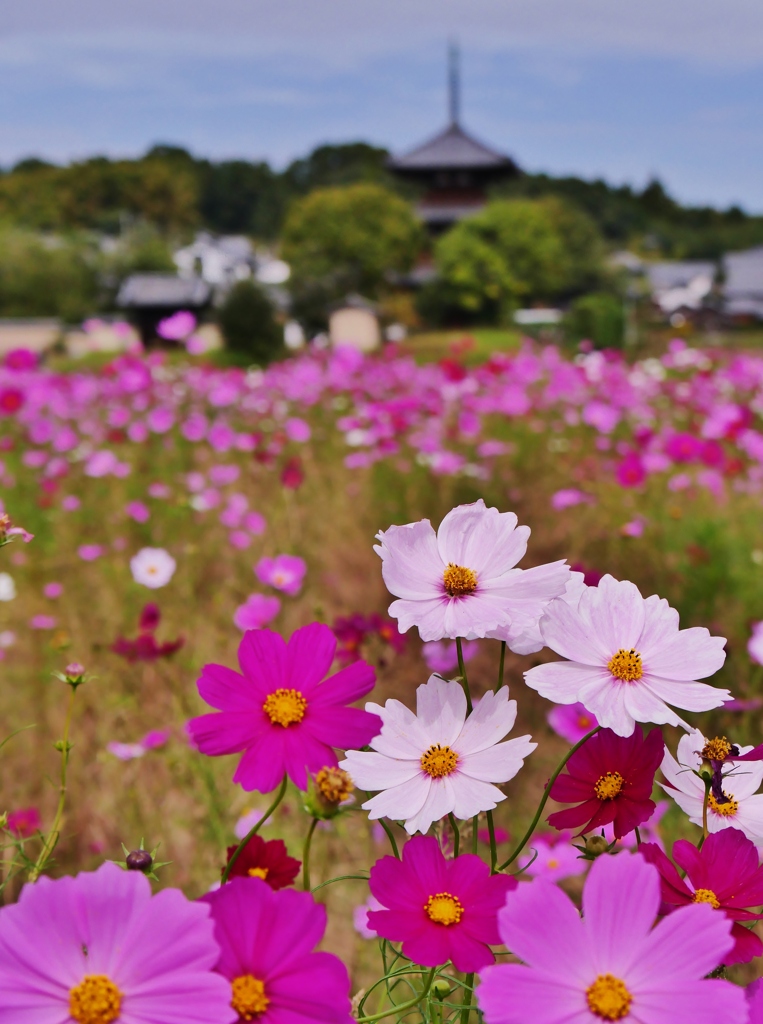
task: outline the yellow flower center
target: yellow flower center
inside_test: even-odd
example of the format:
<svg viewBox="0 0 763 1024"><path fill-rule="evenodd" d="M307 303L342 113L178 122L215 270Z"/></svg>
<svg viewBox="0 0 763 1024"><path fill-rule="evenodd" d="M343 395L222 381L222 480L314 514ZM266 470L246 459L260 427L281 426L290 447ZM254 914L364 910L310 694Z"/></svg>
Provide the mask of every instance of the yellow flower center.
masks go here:
<svg viewBox="0 0 763 1024"><path fill-rule="evenodd" d="M643 672L641 655L634 650L619 649L608 663L607 667L613 676L623 681L632 682L641 679Z"/></svg>
<svg viewBox="0 0 763 1024"><path fill-rule="evenodd" d="M427 915L433 922L446 926L450 926L459 923L463 916L464 910L463 906L457 898L448 893L443 893L432 894L428 899L424 908Z"/></svg>
<svg viewBox="0 0 763 1024"><path fill-rule="evenodd" d="M333 804L338 804L349 798L355 787L348 773L337 767L325 767L319 771L315 777L316 786L326 801Z"/></svg>
<svg viewBox="0 0 763 1024"><path fill-rule="evenodd" d="M295 689L279 688L269 695L263 705L263 709L273 724L277 724L285 728L293 724L301 722L307 710L307 702L301 693Z"/></svg>
<svg viewBox="0 0 763 1024"><path fill-rule="evenodd" d="M477 588L478 580L476 572L469 568L460 566L449 562L443 574L443 582L446 593L451 597L461 596L472 593Z"/></svg>
<svg viewBox="0 0 763 1024"><path fill-rule="evenodd" d="M423 771L434 778L448 775L455 771L458 763L458 755L447 745L432 744L419 759Z"/></svg>
<svg viewBox="0 0 763 1024"><path fill-rule="evenodd" d="M710 810L722 817L734 817L738 812L739 806L737 801L730 797L724 792L723 795L726 799L724 803L719 803L711 791L708 797L708 806Z"/></svg>
<svg viewBox="0 0 763 1024"><path fill-rule="evenodd" d="M553 858L547 862L547 867L551 869L557 869L560 865L559 861Z"/></svg>
<svg viewBox="0 0 763 1024"><path fill-rule="evenodd" d="M270 999L266 996L264 983L250 974L246 974L232 980L232 993L231 1006L244 1021L250 1021L265 1012L270 1003Z"/></svg>
<svg viewBox="0 0 763 1024"><path fill-rule="evenodd" d="M591 728L593 723L591 717L586 715L580 715L577 720L578 727L587 730Z"/></svg>
<svg viewBox="0 0 763 1024"><path fill-rule="evenodd" d="M708 903L715 909L719 909L720 905L720 901L714 892L709 889L699 888L695 890L693 897L693 902L698 903Z"/></svg>
<svg viewBox="0 0 763 1024"><path fill-rule="evenodd" d="M607 1021L618 1021L628 1014L633 998L623 981L610 973L599 975L586 991L586 996L590 1010L596 1015Z"/></svg>
<svg viewBox="0 0 763 1024"><path fill-rule="evenodd" d="M106 975L86 975L80 983L72 988L69 993L69 1014L79 1024L110 1024L119 1017L122 998L122 993Z"/></svg>
<svg viewBox="0 0 763 1024"><path fill-rule="evenodd" d="M704 759L711 760L723 761L731 752L732 745L725 736L721 737L715 737L707 742L701 751L701 755Z"/></svg>
<svg viewBox="0 0 763 1024"><path fill-rule="evenodd" d="M624 784L624 780L619 772L608 772L599 778L594 787L596 797L600 800L607 800L616 798L620 793Z"/></svg>
<svg viewBox="0 0 763 1024"><path fill-rule="evenodd" d="M248 875L252 877L256 877L264 880L268 877L269 869L266 867L253 867L248 869Z"/></svg>

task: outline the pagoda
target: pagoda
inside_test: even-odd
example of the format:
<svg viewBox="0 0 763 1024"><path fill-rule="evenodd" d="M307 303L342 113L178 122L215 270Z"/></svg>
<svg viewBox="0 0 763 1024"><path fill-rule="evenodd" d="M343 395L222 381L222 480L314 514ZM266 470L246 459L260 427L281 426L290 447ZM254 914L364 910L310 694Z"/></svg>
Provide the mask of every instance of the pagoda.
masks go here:
<svg viewBox="0 0 763 1024"><path fill-rule="evenodd" d="M440 233L457 221L476 212L486 204L488 186L519 174L518 166L510 157L487 146L465 131L460 122L460 84L458 50L452 45L449 51L448 85L449 107L449 124L442 132L402 156L391 158L388 163L389 169L404 179L418 185L423 192L416 206L417 213L433 234Z"/></svg>

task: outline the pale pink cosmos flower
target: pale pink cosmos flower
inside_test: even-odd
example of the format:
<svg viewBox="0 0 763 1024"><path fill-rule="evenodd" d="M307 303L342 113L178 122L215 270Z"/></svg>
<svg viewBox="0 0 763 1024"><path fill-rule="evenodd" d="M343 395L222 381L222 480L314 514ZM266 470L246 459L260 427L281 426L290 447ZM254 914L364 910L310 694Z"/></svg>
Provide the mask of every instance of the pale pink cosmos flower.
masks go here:
<svg viewBox="0 0 763 1024"><path fill-rule="evenodd" d="M601 856L593 864L584 889L582 918L569 897L545 878L522 884L507 894L506 904L497 917L502 941L523 964L501 964L483 969L476 998L488 1024L601 1024L601 1020L645 1024L743 1024L748 1020L744 989L725 980L704 978L719 965L734 943L730 933L732 922L705 902L682 908L653 926L661 904L659 872L639 855L623 852L615 856Z"/></svg>
<svg viewBox="0 0 763 1024"><path fill-rule="evenodd" d="M753 623L751 628L752 632L747 644L747 650L751 659L758 664L763 664L763 621Z"/></svg>
<svg viewBox="0 0 763 1024"><path fill-rule="evenodd" d="M99 558L103 553L103 546L96 544L83 544L78 549L78 554L81 559L85 561L93 561Z"/></svg>
<svg viewBox="0 0 763 1024"><path fill-rule="evenodd" d="M43 593L46 598L53 600L59 598L63 592L63 587L61 583L57 582L49 582L43 586Z"/></svg>
<svg viewBox="0 0 763 1024"><path fill-rule="evenodd" d="M246 837L251 830L263 817L263 812L257 809L253 809L244 812L238 819L234 827L234 835L240 840Z"/></svg>
<svg viewBox="0 0 763 1024"><path fill-rule="evenodd" d="M525 673L526 684L559 705L580 703L597 717L599 724L621 736L631 736L637 722L676 725L689 728L668 705L698 713L720 707L730 696L728 691L695 681L719 671L725 660L725 638L712 636L703 626L679 630L679 613L656 595L644 599L635 584L605 575L596 587L586 587L576 607L561 599L552 602L541 620L540 629L547 646L568 660L536 666Z"/></svg>
<svg viewBox="0 0 763 1024"><path fill-rule="evenodd" d="M256 565L254 571L260 581L291 596L295 596L299 593L307 570L307 566L304 560L296 555L282 554L273 558L263 557Z"/></svg>
<svg viewBox="0 0 763 1024"><path fill-rule="evenodd" d="M450 813L463 820L492 809L507 796L496 786L512 779L522 767L525 758L538 746L526 735L499 743L515 725L517 702L508 698L508 688L486 693L467 719L466 697L460 684L431 676L427 683L418 687L416 715L398 700L388 700L384 707L368 702L366 709L382 718L381 732L370 742L371 751L349 750L340 764L360 790L381 791L362 805L372 821L382 817L405 821L407 833L426 832L432 823Z"/></svg>
<svg viewBox="0 0 763 1024"><path fill-rule="evenodd" d="M176 569L176 561L166 550L159 548L142 548L129 562L134 581L152 589L158 589L169 583Z"/></svg>
<svg viewBox="0 0 763 1024"><path fill-rule="evenodd" d="M569 579L569 568L563 560L522 571L515 566L525 554L531 529L517 525L516 514L486 507L482 498L475 503L456 507L446 515L436 533L429 520L390 528L376 535L380 543L374 549L382 560L382 574L388 590L398 598L389 608L389 614L398 620L401 633L416 625L422 640L498 638L510 644L536 625L548 601L562 594Z"/></svg>
<svg viewBox="0 0 763 1024"><path fill-rule="evenodd" d="M130 501L125 507L125 514L140 524L147 522L150 517L150 511L146 505L140 501Z"/></svg>
<svg viewBox="0 0 763 1024"><path fill-rule="evenodd" d="M707 823L709 832L713 833L726 828L737 828L759 847L763 849L763 794L758 792L763 780L763 761L737 762L730 761L722 765L722 793L729 799L720 805L711 791L708 801ZM666 781L661 786L696 826L702 826L705 789L703 781L695 774L702 762L701 753L708 739L696 728L680 738L675 759L666 748L660 769ZM748 754L754 747L739 745L740 754Z"/></svg>
<svg viewBox="0 0 763 1024"><path fill-rule="evenodd" d="M355 907L353 911L353 925L356 932L364 939L371 939L376 938L378 933L369 926L368 919L368 913L384 909L382 904L373 895L369 895L368 899L362 904Z"/></svg>
<svg viewBox="0 0 763 1024"><path fill-rule="evenodd" d="M38 630L50 630L55 628L57 624L57 619L52 616L41 614L39 614L32 617L29 622L30 628Z"/></svg>

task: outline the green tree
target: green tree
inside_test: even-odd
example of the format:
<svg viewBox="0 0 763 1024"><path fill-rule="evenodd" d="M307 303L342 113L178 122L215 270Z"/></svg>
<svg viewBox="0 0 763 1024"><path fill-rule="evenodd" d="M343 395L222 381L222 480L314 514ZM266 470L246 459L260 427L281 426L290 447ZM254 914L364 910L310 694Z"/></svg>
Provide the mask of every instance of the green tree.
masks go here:
<svg viewBox="0 0 763 1024"><path fill-rule="evenodd" d="M276 321L274 307L261 287L249 279L237 283L231 290L219 312L219 324L228 348L233 353L259 365L265 365L283 353L283 327Z"/></svg>
<svg viewBox="0 0 763 1024"><path fill-rule="evenodd" d="M59 317L68 322L75 322L92 313L97 304L98 290L97 262L86 241L45 237L20 229L6 229L0 233L0 316L15 317Z"/></svg>
<svg viewBox="0 0 763 1024"><path fill-rule="evenodd" d="M408 203L397 195L376 184L355 184L347 187L320 189L294 202L288 214L283 233L282 254L292 267L290 285L297 312L313 324L325 317L326 305L354 291L375 298L383 292L390 273L407 271L412 265L420 248L422 238L421 227Z"/></svg>
<svg viewBox="0 0 763 1024"><path fill-rule="evenodd" d="M593 341L598 348L621 348L624 342L625 321L623 301L614 294L606 292L597 292L582 296L574 301L564 321L565 333L571 341L578 342L584 339Z"/></svg>
<svg viewBox="0 0 763 1024"><path fill-rule="evenodd" d="M581 211L554 197L538 200L494 200L477 214L460 222L436 242L434 255L439 278L432 287L441 304L454 311L487 321L506 318L510 310L520 303L534 301L559 301L591 288L601 278L603 251L601 239L593 222Z"/></svg>

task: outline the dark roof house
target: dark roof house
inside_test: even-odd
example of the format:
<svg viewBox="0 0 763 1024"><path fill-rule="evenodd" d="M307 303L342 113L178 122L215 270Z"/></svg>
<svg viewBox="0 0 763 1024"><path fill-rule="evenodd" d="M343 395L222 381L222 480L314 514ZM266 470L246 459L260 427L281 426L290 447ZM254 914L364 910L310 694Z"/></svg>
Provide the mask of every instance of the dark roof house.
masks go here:
<svg viewBox="0 0 763 1024"><path fill-rule="evenodd" d="M486 191L489 185L517 174L519 168L510 157L491 148L470 135L460 124L460 104L458 58L456 48L450 49L449 72L449 125L437 135L405 154L390 159L388 165L392 171L404 179L415 182L422 188L423 194L417 205L417 212L433 232L443 230L461 218L479 210L487 200Z"/></svg>
<svg viewBox="0 0 763 1024"><path fill-rule="evenodd" d="M199 312L208 306L212 298L212 288L199 277L180 277L171 274L155 273L132 274L122 283L116 299L117 306L130 312L132 319L140 332L144 344L149 344L156 341L156 327L159 321L178 311Z"/></svg>

